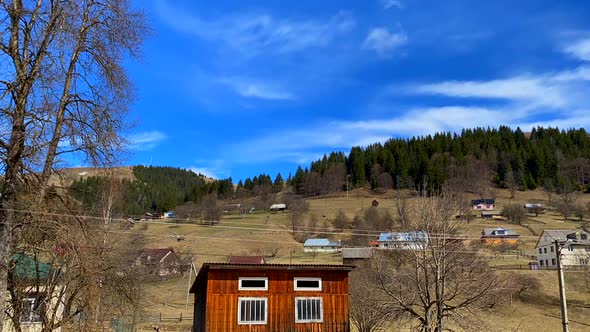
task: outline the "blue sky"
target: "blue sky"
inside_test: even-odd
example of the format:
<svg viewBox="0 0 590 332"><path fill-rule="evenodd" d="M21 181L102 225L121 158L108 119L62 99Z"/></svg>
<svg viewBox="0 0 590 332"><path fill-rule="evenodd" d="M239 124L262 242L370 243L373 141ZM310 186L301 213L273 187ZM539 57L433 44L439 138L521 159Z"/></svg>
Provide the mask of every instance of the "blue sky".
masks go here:
<svg viewBox="0 0 590 332"><path fill-rule="evenodd" d="M139 123L129 137L134 142L128 164L167 165L191 169L218 178L233 176L235 180L264 173L285 175L331 151L349 151L352 146L384 141L390 137L407 137L443 131L459 131L464 127L509 125L529 130L534 125L590 128L590 19L590 4L585 1L457 1L453 0L273 1L232 1L146 0L136 2L146 11L153 30L140 60L126 65L138 91L129 119Z"/></svg>

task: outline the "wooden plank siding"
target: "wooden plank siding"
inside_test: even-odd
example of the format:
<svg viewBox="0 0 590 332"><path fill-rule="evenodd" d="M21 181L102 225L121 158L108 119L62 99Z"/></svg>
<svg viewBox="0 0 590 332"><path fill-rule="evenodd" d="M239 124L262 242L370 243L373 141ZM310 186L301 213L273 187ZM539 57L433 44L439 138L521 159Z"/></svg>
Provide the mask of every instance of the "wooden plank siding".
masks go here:
<svg viewBox="0 0 590 332"><path fill-rule="evenodd" d="M350 332L349 319L349 286L348 271L340 270L333 270L321 271L316 269L307 271L303 270L275 269L268 270L228 269L214 269L208 271L207 284L202 286L206 292L206 323L195 322L194 331L229 332L233 331L240 332L286 331L301 332ZM267 323L263 325L238 325L238 302L239 297L262 297L267 298ZM322 297L323 323L295 323L295 297ZM238 290L240 277L268 277L268 290ZM321 277L322 291L312 291L294 290L294 277Z"/></svg>

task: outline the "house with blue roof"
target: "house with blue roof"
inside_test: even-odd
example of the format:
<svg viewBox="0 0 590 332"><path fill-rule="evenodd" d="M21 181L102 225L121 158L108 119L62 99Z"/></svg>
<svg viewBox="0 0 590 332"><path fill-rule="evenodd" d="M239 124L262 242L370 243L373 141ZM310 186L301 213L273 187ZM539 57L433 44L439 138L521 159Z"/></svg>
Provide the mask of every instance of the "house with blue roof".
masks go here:
<svg viewBox="0 0 590 332"><path fill-rule="evenodd" d="M342 248L341 240L333 241L328 240L330 239L321 238L316 239L307 239L304 243L304 252L340 252Z"/></svg>
<svg viewBox="0 0 590 332"><path fill-rule="evenodd" d="M420 250L427 248L429 239L428 233L424 231L413 231L409 232L386 232L379 235L378 243L378 247L382 249L397 249Z"/></svg>

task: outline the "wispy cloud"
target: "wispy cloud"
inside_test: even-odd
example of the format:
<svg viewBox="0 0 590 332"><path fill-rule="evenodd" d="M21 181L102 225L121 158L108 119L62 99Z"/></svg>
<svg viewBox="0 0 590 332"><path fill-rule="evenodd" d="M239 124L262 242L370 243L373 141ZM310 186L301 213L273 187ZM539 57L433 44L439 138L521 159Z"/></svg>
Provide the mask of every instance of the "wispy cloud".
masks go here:
<svg viewBox="0 0 590 332"><path fill-rule="evenodd" d="M164 133L156 130L152 130L154 131L141 132L130 135L128 139L131 144L131 148L134 150L141 151L150 150L157 146L157 144L166 139L168 137Z"/></svg>
<svg viewBox="0 0 590 332"><path fill-rule="evenodd" d="M251 98L271 100L294 100L295 96L290 92L282 88L278 82L262 82L258 80L236 77L226 77L218 80L221 83L228 86L238 94L244 97Z"/></svg>
<svg viewBox="0 0 590 332"><path fill-rule="evenodd" d="M381 0L381 2L382 6L386 9L396 8L401 9L403 8L401 1L397 0Z"/></svg>
<svg viewBox="0 0 590 332"><path fill-rule="evenodd" d="M590 61L590 37L585 39L580 39L566 46L563 50L566 54L568 54L573 57L585 61Z"/></svg>
<svg viewBox="0 0 590 332"><path fill-rule="evenodd" d="M179 31L194 35L199 38L211 42L222 42L245 55L253 56L262 53L272 52L277 53L286 53L304 50L308 48L325 46L334 40L339 34L349 31L355 26L355 22L350 14L343 12L337 14L325 20L304 20L277 18L268 14L229 14L225 16L207 19L190 13L183 9L172 5L171 1L159 0L157 4L158 14L169 26Z"/></svg>
<svg viewBox="0 0 590 332"><path fill-rule="evenodd" d="M386 28L382 27L374 28L369 32L362 45L363 49L371 50L375 51L379 56L389 56L394 51L398 48L406 43L408 38L405 33L401 32L397 33L389 32Z"/></svg>
<svg viewBox="0 0 590 332"><path fill-rule="evenodd" d="M507 101L526 103L530 107L562 107L578 103L582 97L581 92L590 92L590 86L588 82L590 78L590 67L579 67L578 69L547 74L524 75L485 81L446 81L434 83L419 84L408 87L404 90L411 94L427 94L458 98L470 98L499 99Z"/></svg>

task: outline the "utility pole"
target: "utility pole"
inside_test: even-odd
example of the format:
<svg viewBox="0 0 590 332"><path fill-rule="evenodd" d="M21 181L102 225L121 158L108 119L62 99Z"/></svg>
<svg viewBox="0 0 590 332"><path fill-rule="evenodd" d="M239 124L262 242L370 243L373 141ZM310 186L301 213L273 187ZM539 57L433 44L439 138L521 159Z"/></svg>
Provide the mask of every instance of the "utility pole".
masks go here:
<svg viewBox="0 0 590 332"><path fill-rule="evenodd" d="M563 267L561 259L561 253L562 247L557 239L555 242L555 247L557 267L559 284L559 288L560 302L562 321L562 328L563 332L569 332L569 324L567 316L567 303L565 289L565 284L563 271Z"/></svg>

